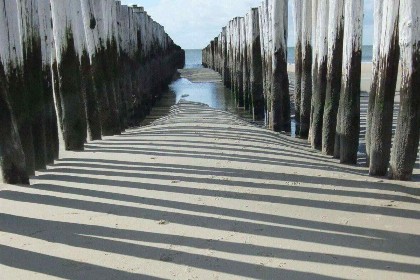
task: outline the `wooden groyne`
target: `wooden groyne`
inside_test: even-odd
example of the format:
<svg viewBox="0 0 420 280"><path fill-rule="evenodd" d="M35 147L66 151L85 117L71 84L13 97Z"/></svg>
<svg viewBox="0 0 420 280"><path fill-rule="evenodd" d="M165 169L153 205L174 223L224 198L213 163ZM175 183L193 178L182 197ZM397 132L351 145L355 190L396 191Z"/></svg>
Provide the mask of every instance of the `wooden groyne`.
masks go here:
<svg viewBox="0 0 420 280"><path fill-rule="evenodd" d="M44 168L58 158L60 128L66 150L83 150L87 140L99 140L103 136L119 134L126 128L137 124L147 115L162 89L169 84L177 68L181 68L185 62L185 53L165 32L164 27L155 22L141 7L121 5L120 1L108 0L17 0L15 1L1 1L0 6L0 92L0 181L6 183L28 183L28 176L33 175L35 171Z"/></svg>
<svg viewBox="0 0 420 280"><path fill-rule="evenodd" d="M288 1L280 0L264 0L260 7L251 9L245 17L233 19L223 30L203 51L203 65L223 73L223 80L236 97L237 105L251 111L255 119L265 118L269 130L290 132L291 112L295 111L296 135L302 138L307 138L312 147L339 159L341 163L354 164L358 161L361 108L360 104L361 66L364 0L345 1L341 0L316 0L310 1L294 0L293 13L296 42L294 104L289 100L287 67ZM396 179L410 180L418 153L420 122L420 96L418 82L420 55L420 4L411 0L375 0L373 77L369 98L366 135L366 152L371 175L389 175ZM398 123L394 139L392 126L399 61L401 55L402 80ZM291 110L292 103L295 108Z"/></svg>

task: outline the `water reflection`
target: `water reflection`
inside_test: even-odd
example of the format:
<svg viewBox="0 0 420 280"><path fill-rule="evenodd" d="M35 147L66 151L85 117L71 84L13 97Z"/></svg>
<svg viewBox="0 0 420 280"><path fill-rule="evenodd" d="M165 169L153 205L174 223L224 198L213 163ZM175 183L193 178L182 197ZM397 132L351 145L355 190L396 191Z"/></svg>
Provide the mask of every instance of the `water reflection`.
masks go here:
<svg viewBox="0 0 420 280"><path fill-rule="evenodd" d="M236 114L240 117L252 122L252 116L248 111L242 108L237 108L233 93L220 82L192 82L184 78L179 78L172 83L169 87L169 89L176 97L176 104L182 99L188 101L204 103L213 108L227 111ZM186 50L186 65L184 69L192 69L203 68L201 54L201 50ZM259 125L264 125L260 121Z"/></svg>

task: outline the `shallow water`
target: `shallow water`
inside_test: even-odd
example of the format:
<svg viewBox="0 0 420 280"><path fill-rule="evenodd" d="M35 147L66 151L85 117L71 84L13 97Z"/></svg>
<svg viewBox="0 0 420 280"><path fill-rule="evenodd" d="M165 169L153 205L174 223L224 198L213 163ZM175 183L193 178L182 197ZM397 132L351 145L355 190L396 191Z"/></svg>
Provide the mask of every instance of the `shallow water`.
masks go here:
<svg viewBox="0 0 420 280"><path fill-rule="evenodd" d="M184 78L179 78L172 83L169 87L172 92L176 94L176 104L182 99L188 101L204 103L213 108L223 110L234 113L245 119L252 121L251 116L248 111L239 108L239 110L235 104L234 94L220 82L216 83L209 82L201 83L194 83ZM186 50L186 64L184 69L190 69L203 68L202 61L201 50ZM263 125L263 123L258 123L259 125Z"/></svg>

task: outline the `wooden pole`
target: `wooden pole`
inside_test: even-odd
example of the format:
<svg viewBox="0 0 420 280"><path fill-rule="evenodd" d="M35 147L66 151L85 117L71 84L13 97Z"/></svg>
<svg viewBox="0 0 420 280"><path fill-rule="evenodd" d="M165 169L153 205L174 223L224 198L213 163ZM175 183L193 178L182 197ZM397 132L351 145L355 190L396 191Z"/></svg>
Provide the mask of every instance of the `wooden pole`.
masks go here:
<svg viewBox="0 0 420 280"><path fill-rule="evenodd" d="M45 120L46 155L46 163L48 164L53 163L55 159L58 159L59 146L57 118L55 110L52 73L52 64L51 59L52 55L53 33L51 24L52 18L50 0L38 0L38 8L40 32L42 61L42 86L44 94L45 110L46 119Z"/></svg>
<svg viewBox="0 0 420 280"><path fill-rule="evenodd" d="M80 72L81 92L84 102L87 124L87 135L89 140L101 140L101 122L97 98L97 94L92 74L91 54L94 43L92 41L91 43L92 37L87 35L91 33L86 29L90 30L94 20L93 9L91 9L90 0L74 0L74 5L77 5L76 15L75 13L77 32L80 43L82 47L80 61ZM90 9L87 11L84 9Z"/></svg>
<svg viewBox="0 0 420 280"><path fill-rule="evenodd" d="M335 136L337 121L337 117L339 102L341 87L342 63L343 53L344 14L344 0L330 0L329 5L328 41L327 77L327 84L323 118L322 133L322 153L329 155L334 155Z"/></svg>
<svg viewBox="0 0 420 280"><path fill-rule="evenodd" d="M35 170L46 168L46 117L44 95L42 84L42 65L41 42L40 37L38 7L37 0L17 0L18 8L18 18L20 26L20 31L23 49L24 65L24 79L27 96L29 120L32 130L34 153L34 166ZM28 160L31 156L28 153ZM27 167L31 165L27 163Z"/></svg>
<svg viewBox="0 0 420 280"><path fill-rule="evenodd" d="M302 2L305 0L294 0L293 5L294 32L295 42L295 67L294 90L294 102L296 129L296 133L299 133L300 129L300 117L301 95L302 69Z"/></svg>
<svg viewBox="0 0 420 280"><path fill-rule="evenodd" d="M109 23L112 21L106 18L108 16L107 7L109 8L109 4L108 0L91 0L94 8L95 23L94 32L97 34L99 42L99 47L96 55L92 62L92 71L95 78L95 87L100 100L100 107L102 131L102 136L109 136L121 133L119 113L117 106L116 94L113 73L113 67L112 64L116 63L113 59L115 55L115 47L112 42L112 25Z"/></svg>
<svg viewBox="0 0 420 280"><path fill-rule="evenodd" d="M250 106L249 79L250 79L249 74L248 51L247 38L248 40L247 28L249 19L249 15L247 14L241 21L241 53L242 71L243 77L242 75L243 89L243 103L245 110L249 110Z"/></svg>
<svg viewBox="0 0 420 280"><path fill-rule="evenodd" d="M311 97L312 99L312 51L313 47L312 42L312 6L310 0L304 0L302 3L302 69L301 92L300 120L300 127L299 136L302 138L308 138L310 125Z"/></svg>
<svg viewBox="0 0 420 280"><path fill-rule="evenodd" d="M318 32L317 26L318 20L318 4L319 0L312 0L312 10L311 8L312 16L311 18L312 20L311 26L312 30L312 43L313 47L312 64L312 94L311 101L310 118L310 122L308 138L309 143L312 143L312 132L313 132L312 128L313 114L314 110L313 106L314 104L313 100L314 96L315 88L317 84L317 80L318 74L317 76L318 62L318 52L319 50L317 46Z"/></svg>
<svg viewBox="0 0 420 280"><path fill-rule="evenodd" d="M420 85L420 3L415 0L400 0L400 22L399 27L402 64L402 82L400 94L400 107L396 132L393 144L389 174L391 179L404 180L410 180L418 153L419 141L420 119L420 95L419 91Z"/></svg>
<svg viewBox="0 0 420 280"><path fill-rule="evenodd" d="M259 8L252 8L249 15L250 15L248 23L248 45L250 76L250 88L251 106L254 120L264 120L264 106L263 83L263 71L262 66L261 43L260 41L261 37L259 23Z"/></svg>
<svg viewBox="0 0 420 280"><path fill-rule="evenodd" d="M316 66L314 76L312 103L312 109L311 113L312 117L311 128L311 144L312 148L320 150L322 149L322 144L323 116L327 86L327 73L328 51L328 28L329 8L329 4L327 0L318 0L317 26L316 51Z"/></svg>
<svg viewBox="0 0 420 280"><path fill-rule="evenodd" d="M264 15L264 4L265 2L263 1L261 6L258 8L259 18L260 40L260 45L262 62L261 66L262 74L262 94L264 103L263 106L263 116L266 122L267 119L266 116L266 107L267 103L266 98L266 85L267 81L266 70L266 59L265 40Z"/></svg>
<svg viewBox="0 0 420 280"><path fill-rule="evenodd" d="M0 15L0 36L3 40L0 40L0 182L8 184L29 184L29 178L27 174L25 156L21 142L19 132L19 127L15 117L17 113L21 114L23 112L16 110L12 112L12 107L9 101L9 97L13 97L14 100L22 99L20 105L25 105L22 92L16 91L16 83L22 83L23 77L23 54L17 17L18 9L15 1L0 1L0 10L3 11Z"/></svg>
<svg viewBox="0 0 420 280"><path fill-rule="evenodd" d="M236 19L236 80L237 78L236 85L236 91L237 101L238 107L244 107L244 98L243 77L243 72L242 51L241 44L243 35L242 32L241 26L244 19L239 17L237 18Z"/></svg>
<svg viewBox="0 0 420 280"><path fill-rule="evenodd" d="M83 44L80 40L76 19L73 15L77 15L77 1L55 0L51 2L55 46L58 72L54 77L58 79L59 89L60 113L60 124L62 131L65 150L83 150L87 135L87 127L83 96L81 90L80 59L82 55Z"/></svg>
<svg viewBox="0 0 420 280"><path fill-rule="evenodd" d="M383 15L380 50L379 63L379 75L375 98L375 103L372 115L370 137L370 153L369 174L375 176L384 176L387 172L390 156L390 152L392 141L392 129L394 106L394 99L398 72L399 58L399 34L398 30L399 12L399 0L385 0L383 4Z"/></svg>
<svg viewBox="0 0 420 280"><path fill-rule="evenodd" d="M372 69L372 79L369 96L367 116L366 125L366 133L365 137L366 147L367 161L369 165L370 159L370 141L372 117L375 105L376 92L379 78L379 66L380 46L382 27L383 10L383 6L384 0L374 0L374 29L373 46Z"/></svg>
<svg viewBox="0 0 420 280"><path fill-rule="evenodd" d="M287 68L287 43L288 27L288 4L287 0L275 0L273 4L272 17L272 30L273 50L272 73L272 87L271 102L272 119L270 128L276 131L283 131L290 132L291 128L290 117L290 103L289 86Z"/></svg>
<svg viewBox="0 0 420 280"><path fill-rule="evenodd" d="M345 17L343 63L342 84L339 107L340 117L340 128L339 132L340 140L340 163L357 164L357 155L359 143L360 119L360 92L361 70L361 58L363 15L363 0L355 0L353 1L346 1L345 6Z"/></svg>

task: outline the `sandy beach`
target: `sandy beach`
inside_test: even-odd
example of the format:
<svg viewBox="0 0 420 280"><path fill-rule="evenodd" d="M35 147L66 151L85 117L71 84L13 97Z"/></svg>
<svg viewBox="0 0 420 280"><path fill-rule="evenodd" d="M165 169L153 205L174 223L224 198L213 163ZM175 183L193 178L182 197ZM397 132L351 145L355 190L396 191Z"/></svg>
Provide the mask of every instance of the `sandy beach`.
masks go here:
<svg viewBox="0 0 420 280"><path fill-rule="evenodd" d="M362 62L361 71L361 90L364 92L369 92L372 79L372 63L370 62ZM400 67L400 72L398 76L397 85L397 92L398 94L401 84L401 69ZM295 69L295 65L293 64L288 64L288 72L293 73L294 73Z"/></svg>
<svg viewBox="0 0 420 280"><path fill-rule="evenodd" d="M420 243L419 168L415 169L415 182L401 182L369 177L361 159L359 166L340 165L337 161L311 150L306 142L254 126L232 114L197 103L183 101L172 107L173 97L169 92L154 109L145 126L129 130L122 135L88 143L84 152L64 152L60 160L31 179L32 186L0 186L0 268L2 279L308 279L418 279Z"/></svg>

